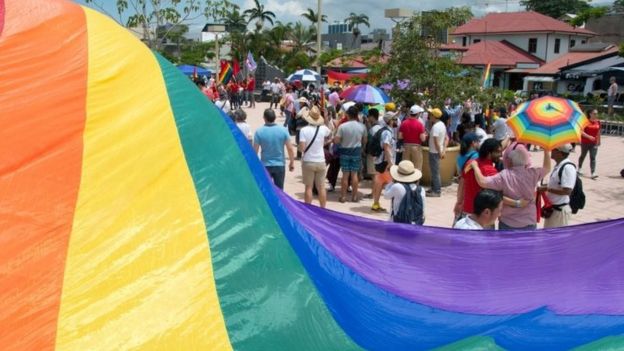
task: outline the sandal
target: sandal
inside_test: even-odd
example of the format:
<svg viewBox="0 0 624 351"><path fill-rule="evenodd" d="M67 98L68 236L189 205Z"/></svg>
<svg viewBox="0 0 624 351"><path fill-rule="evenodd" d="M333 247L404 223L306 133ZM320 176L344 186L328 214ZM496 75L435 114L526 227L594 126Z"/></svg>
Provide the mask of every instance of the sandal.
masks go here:
<svg viewBox="0 0 624 351"><path fill-rule="evenodd" d="M339 197L338 201L341 203L345 203L346 201L347 200L343 197Z"/></svg>
<svg viewBox="0 0 624 351"><path fill-rule="evenodd" d="M354 203L359 203L360 199L359 196L355 195L357 196L353 196L351 200Z"/></svg>

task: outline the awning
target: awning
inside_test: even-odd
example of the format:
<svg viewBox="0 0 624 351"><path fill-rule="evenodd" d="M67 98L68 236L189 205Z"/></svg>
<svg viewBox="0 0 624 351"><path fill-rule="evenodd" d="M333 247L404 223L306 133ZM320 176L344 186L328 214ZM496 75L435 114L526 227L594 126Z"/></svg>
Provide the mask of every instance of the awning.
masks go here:
<svg viewBox="0 0 624 351"><path fill-rule="evenodd" d="M526 81L541 82L553 82L556 80L552 77L546 76L526 76L528 77L524 77L525 82Z"/></svg>

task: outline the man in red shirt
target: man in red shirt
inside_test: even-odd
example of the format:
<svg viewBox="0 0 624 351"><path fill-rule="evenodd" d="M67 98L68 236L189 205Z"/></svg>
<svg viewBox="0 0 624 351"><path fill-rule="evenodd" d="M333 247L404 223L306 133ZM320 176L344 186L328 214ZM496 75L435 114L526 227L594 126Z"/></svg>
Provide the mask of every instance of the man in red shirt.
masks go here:
<svg viewBox="0 0 624 351"><path fill-rule="evenodd" d="M250 73L247 83L246 90L248 97L249 107L255 108L255 98L254 94L255 88L255 80L254 76Z"/></svg>
<svg viewBox="0 0 624 351"><path fill-rule="evenodd" d="M479 152L479 156L476 161L484 177L496 175L498 172L495 167L495 164L500 160L502 153L502 147L500 141L493 138L485 140L480 147ZM465 165L462 171L463 185L463 214L470 214L474 213L474 200L477 195L482 189L478 184L474 173L469 165Z"/></svg>
<svg viewBox="0 0 624 351"><path fill-rule="evenodd" d="M413 105L410 109L410 112L407 118L401 123L398 136L399 142L403 142L404 149L402 159L403 161L408 160L412 162L415 168L422 171L422 162L423 162L421 145L426 139L426 134L425 129L422 123L419 119L420 115L424 112L423 108L417 105Z"/></svg>

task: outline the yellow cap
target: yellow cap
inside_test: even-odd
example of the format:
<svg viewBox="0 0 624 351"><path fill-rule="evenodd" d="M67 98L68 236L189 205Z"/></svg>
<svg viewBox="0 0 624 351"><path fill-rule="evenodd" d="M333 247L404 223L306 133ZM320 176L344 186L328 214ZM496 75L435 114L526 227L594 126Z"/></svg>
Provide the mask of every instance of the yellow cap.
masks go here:
<svg viewBox="0 0 624 351"><path fill-rule="evenodd" d="M428 109L428 111L433 117L437 119L441 117L443 115L442 111L438 108L434 108L432 109Z"/></svg>
<svg viewBox="0 0 624 351"><path fill-rule="evenodd" d="M394 102L388 102L390 103L386 103L384 107L385 111L389 111L394 112L396 111L396 106Z"/></svg>

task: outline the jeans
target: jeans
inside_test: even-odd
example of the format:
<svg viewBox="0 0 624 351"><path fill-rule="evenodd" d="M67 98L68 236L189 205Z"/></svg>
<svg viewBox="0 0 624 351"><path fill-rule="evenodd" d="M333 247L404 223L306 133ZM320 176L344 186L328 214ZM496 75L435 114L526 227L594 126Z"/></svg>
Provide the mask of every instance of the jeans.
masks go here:
<svg viewBox="0 0 624 351"><path fill-rule="evenodd" d="M283 190L284 186L285 172L285 166L265 166L266 170L267 170L275 185L279 188Z"/></svg>
<svg viewBox="0 0 624 351"><path fill-rule="evenodd" d="M437 153L433 153L429 152L429 166L431 174L431 180L432 184L431 191L437 193L441 193L441 187L440 164L440 155Z"/></svg>
<svg viewBox="0 0 624 351"><path fill-rule="evenodd" d="M581 154L578 161L578 167L579 171L581 170L582 166L583 163L588 152L589 152L590 158L590 164L591 174L595 173L596 167L596 157L598 149L597 145L593 144L581 144Z"/></svg>
<svg viewBox="0 0 624 351"><path fill-rule="evenodd" d="M279 107L279 103L281 99L281 94L276 93L272 93L271 98L270 107L268 108L273 109L273 105L275 105L275 108Z"/></svg>

